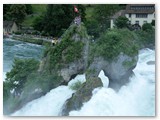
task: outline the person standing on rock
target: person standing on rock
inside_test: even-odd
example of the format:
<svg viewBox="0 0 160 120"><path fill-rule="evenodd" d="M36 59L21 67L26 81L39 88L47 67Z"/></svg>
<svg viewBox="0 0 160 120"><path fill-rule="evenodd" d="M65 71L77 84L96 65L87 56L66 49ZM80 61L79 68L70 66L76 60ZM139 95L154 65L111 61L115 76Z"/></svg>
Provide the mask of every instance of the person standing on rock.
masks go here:
<svg viewBox="0 0 160 120"><path fill-rule="evenodd" d="M54 40L53 38L51 42L52 46L54 46Z"/></svg>
<svg viewBox="0 0 160 120"><path fill-rule="evenodd" d="M74 5L74 10L75 14L76 18L75 16L74 22L76 25L80 25L81 21L81 18L79 14L78 8L75 6Z"/></svg>
<svg viewBox="0 0 160 120"><path fill-rule="evenodd" d="M81 16L79 14L77 21L77 25L80 25L81 21Z"/></svg>

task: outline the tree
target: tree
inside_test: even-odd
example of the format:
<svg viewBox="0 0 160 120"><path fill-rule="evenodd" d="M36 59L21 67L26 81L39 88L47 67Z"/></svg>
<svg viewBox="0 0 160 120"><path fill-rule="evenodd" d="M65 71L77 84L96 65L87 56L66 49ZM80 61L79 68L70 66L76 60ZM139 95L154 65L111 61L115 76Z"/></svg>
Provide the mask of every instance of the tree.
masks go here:
<svg viewBox="0 0 160 120"><path fill-rule="evenodd" d="M36 17L33 22L33 25L34 29L39 31L42 32L44 28L44 16L43 15L39 15L41 16Z"/></svg>
<svg viewBox="0 0 160 120"><path fill-rule="evenodd" d="M33 25L35 29L42 31L44 31L44 33L49 35L58 37L58 36L62 35L62 34L64 31L64 29L67 29L73 20L75 16L74 9L73 10L73 5L69 5L59 4L58 5L54 4L51 4L47 5L47 10L44 17L42 18L37 18L34 23L34 25ZM79 11L82 18L82 21L85 17L85 7L82 5L77 5ZM36 20L38 20L37 24L36 21ZM43 29L42 27L43 24ZM39 26L41 27L38 27Z"/></svg>
<svg viewBox="0 0 160 120"><path fill-rule="evenodd" d="M3 20L9 20L10 18L9 13L8 15L10 8L11 5L9 4L3 4Z"/></svg>
<svg viewBox="0 0 160 120"><path fill-rule="evenodd" d="M49 33L49 35L55 36L59 36L59 32L60 33L62 28L67 28L71 22L73 18L72 6L70 5L57 5L49 4L47 7L47 11L45 16L44 17L44 29L45 33Z"/></svg>
<svg viewBox="0 0 160 120"><path fill-rule="evenodd" d="M146 23L142 25L142 30L145 31L149 31L153 29L151 24L150 23Z"/></svg>
<svg viewBox="0 0 160 120"><path fill-rule="evenodd" d="M32 6L33 5L29 4L24 5L26 6L26 13L28 14L32 14L33 12Z"/></svg>
<svg viewBox="0 0 160 120"><path fill-rule="evenodd" d="M26 6L23 4L12 4L10 7L10 11L9 9L10 12L9 13L13 21L14 21L18 24L21 24L23 21L26 15Z"/></svg>
<svg viewBox="0 0 160 120"><path fill-rule="evenodd" d="M129 22L128 18L121 16L120 16L116 19L115 24L117 28L127 28L128 24L128 20Z"/></svg>
<svg viewBox="0 0 160 120"><path fill-rule="evenodd" d="M107 27L108 29L110 26L110 18L118 9L119 11L119 6L118 5L108 4L106 5L97 5L95 8L95 17L100 24L102 28L102 31L105 31Z"/></svg>
<svg viewBox="0 0 160 120"><path fill-rule="evenodd" d="M155 20L152 20L151 24L153 25L151 26L155 26Z"/></svg>
<svg viewBox="0 0 160 120"><path fill-rule="evenodd" d="M110 28L110 17L116 12L120 9L119 5L112 4L108 4L104 5L98 4L100 5L93 5L92 7L93 11L91 12L92 14L91 18L90 16L89 19L86 20L87 28L89 33L93 33L94 34L90 34L93 35L98 38L99 37L101 33L105 32L107 28ZM91 19L94 19L94 23L90 22L93 20ZM99 30L95 33L96 32L92 32L96 30ZM96 24L98 25L95 25Z"/></svg>
<svg viewBox="0 0 160 120"><path fill-rule="evenodd" d="M39 62L33 59L19 60L21 59L15 59L14 62L12 70L9 72L7 72L6 77L7 75L6 81L5 81L8 88L10 90L14 89L14 94L20 94L22 91L22 89L27 79L28 75L32 73L34 71L38 69Z"/></svg>

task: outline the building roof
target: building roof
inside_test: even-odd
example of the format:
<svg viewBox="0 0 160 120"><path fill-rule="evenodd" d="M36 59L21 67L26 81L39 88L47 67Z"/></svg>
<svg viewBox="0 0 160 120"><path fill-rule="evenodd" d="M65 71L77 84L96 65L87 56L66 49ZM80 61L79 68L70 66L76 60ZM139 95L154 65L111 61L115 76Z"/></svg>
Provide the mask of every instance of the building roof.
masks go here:
<svg viewBox="0 0 160 120"><path fill-rule="evenodd" d="M114 19L118 18L120 16L125 16L125 10L121 10L117 12L110 18Z"/></svg>
<svg viewBox="0 0 160 120"><path fill-rule="evenodd" d="M128 4L126 7L126 13L146 13L151 14L155 12L155 4Z"/></svg>
<svg viewBox="0 0 160 120"><path fill-rule="evenodd" d="M13 21L3 21L3 28L8 28L8 29L12 28L12 27L14 23Z"/></svg>

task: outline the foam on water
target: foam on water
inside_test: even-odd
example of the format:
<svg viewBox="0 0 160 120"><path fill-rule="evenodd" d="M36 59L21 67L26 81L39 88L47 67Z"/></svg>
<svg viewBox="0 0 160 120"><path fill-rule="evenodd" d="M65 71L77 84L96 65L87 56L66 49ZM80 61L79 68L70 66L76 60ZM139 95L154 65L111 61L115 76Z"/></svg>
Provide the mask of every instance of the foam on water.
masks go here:
<svg viewBox="0 0 160 120"><path fill-rule="evenodd" d="M129 84L125 86L122 87L119 92L115 92L113 89L109 88L104 88L104 87L98 90L87 103L84 103L83 107L78 111L72 111L70 112L70 116L155 116L155 65L147 65L147 62L151 60L154 61L155 59L155 52L151 50L147 49L140 51L139 60L137 65L135 69L134 70L135 76L131 77L130 80L131 80Z"/></svg>
<svg viewBox="0 0 160 120"><path fill-rule="evenodd" d="M134 70L135 76L131 77L130 80L129 84L122 86L122 88L117 92L110 88L108 88L108 79L104 74L102 70L99 75L99 76L102 80L103 84L103 87L94 89L92 93L93 94L91 99L87 102L83 104L82 108L78 111L72 111L68 114L71 116L154 116L155 114L155 65L148 65L147 62L150 61L155 61L155 51L153 51L149 49L144 49L146 50L141 50L139 56L139 60L135 69ZM74 92L68 87L73 84L79 80L85 82L85 78L84 75L79 75L69 83L69 86L65 86L60 86L52 90L44 96L38 99L34 100L30 102L21 109L11 115L16 116L57 116L59 115L63 105L67 99L71 97Z"/></svg>
<svg viewBox="0 0 160 120"><path fill-rule="evenodd" d="M38 99L32 101L25 105L23 108L12 114L12 116L57 116L59 115L63 105L68 98L70 98L75 91L71 90L70 87L71 86L77 82L80 81L82 83L86 82L85 81L85 76L84 74L82 75L78 75L73 79L70 81L68 86L60 86L56 88L51 90L50 92Z"/></svg>

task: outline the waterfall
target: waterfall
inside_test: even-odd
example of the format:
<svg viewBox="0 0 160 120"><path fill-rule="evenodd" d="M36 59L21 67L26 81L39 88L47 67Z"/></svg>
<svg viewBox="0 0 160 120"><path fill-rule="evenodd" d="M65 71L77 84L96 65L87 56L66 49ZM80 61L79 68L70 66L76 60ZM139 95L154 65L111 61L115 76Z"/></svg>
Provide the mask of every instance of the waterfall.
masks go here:
<svg viewBox="0 0 160 120"><path fill-rule="evenodd" d="M139 56L139 60L135 69L134 70L135 76L130 77L130 83L124 86L117 92L110 88L104 88L106 87L101 88L95 92L94 93L91 99L86 103L84 103L83 107L78 111L72 111L70 112L70 116L155 116L155 64L149 65L146 63L150 61L155 61L155 51L153 51L149 49L144 49L146 50L141 50Z"/></svg>
<svg viewBox="0 0 160 120"><path fill-rule="evenodd" d="M78 111L70 111L69 115L72 116L155 116L155 66L154 62L151 63L153 64L148 64L148 62L152 61L155 61L155 51L148 49L144 49L139 52L139 59L136 67L133 71L135 75L131 77L130 78L130 82L126 85L122 86L122 88L117 92L110 88L108 88L108 79L105 75L104 77L103 71L100 72L99 76L102 80L103 84L103 87L94 89L92 93L93 94L91 98L88 102L84 103L80 110ZM69 86L60 86L56 88L51 90L50 92L38 99L32 101L27 104L21 109L12 114L14 116L58 116L60 111L61 111L63 105L68 98L70 98L75 91L71 90L70 87L69 87L71 83L73 84L78 80L82 80L84 83L85 81L84 75L80 75L82 76L78 76L73 80L72 80Z"/></svg>

